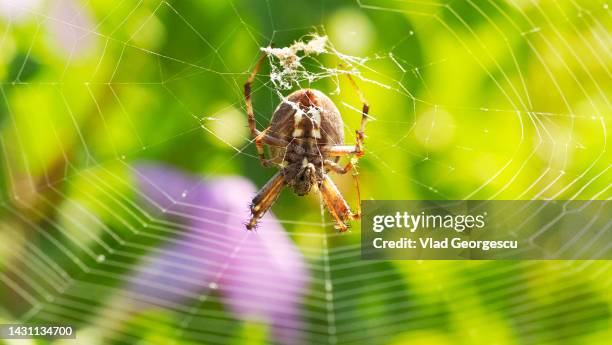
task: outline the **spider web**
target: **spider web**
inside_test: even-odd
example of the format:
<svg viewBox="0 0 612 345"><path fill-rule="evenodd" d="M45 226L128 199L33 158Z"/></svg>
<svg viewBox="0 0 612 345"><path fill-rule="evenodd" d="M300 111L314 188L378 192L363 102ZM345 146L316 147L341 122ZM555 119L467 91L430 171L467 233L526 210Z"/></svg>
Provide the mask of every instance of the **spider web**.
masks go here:
<svg viewBox="0 0 612 345"><path fill-rule="evenodd" d="M586 5L571 1L547 5L526 1L493 2L359 1L337 8L326 3L312 4L298 26L283 14L284 2L265 1L265 26L255 19L253 4L229 2L224 13L226 38L218 41L179 3L163 1L120 1L105 8L93 1L63 1L56 6L39 2L3 1L0 46L6 51L26 48L11 78L0 87L5 113L0 144L7 195L3 198L0 251L4 297L0 317L6 321L64 321L78 324L81 343L94 344L106 339L121 343L201 342L215 344L268 339L264 332L221 307L228 298L218 293L230 260L215 263L213 279L178 302L171 298L152 300L139 290L129 290L130 276L148 269L138 261L164 251L164 243L181 240L189 216L149 201L133 180L139 178L138 161L162 158L178 165L200 160L198 179L177 195L167 195L168 201L191 210L199 207L188 198L212 177L236 173L242 164L260 187L273 172L260 169L253 143L246 130L242 86L261 53L272 41L280 48L328 37L324 47L304 56L297 67L286 71L276 58L254 81L254 103L258 129L264 129L275 106L291 87L316 87L328 92L341 110L349 135L357 127L361 113L359 101L343 74L352 74L370 102L372 115L366 131L366 154L359 164L363 199L610 199L610 160L606 130L610 114L610 45L608 4L596 1ZM512 330L506 341L530 343L593 341L609 338L609 331L596 325L609 324L610 263L606 261L514 262L361 262L358 230L338 235L316 196L298 199L285 192L272 210L302 254L311 279L298 313L304 319L291 342L339 344L402 339L401 334L445 341L440 334L463 337L472 343ZM53 34L71 43L56 59L37 62L48 72L32 81L26 75ZM176 46L163 49L147 33L163 32L164 23L168 34L180 35L194 45L187 51ZM356 198L350 177L334 177L350 205ZM157 331L158 338L146 338L140 329L121 326L137 319ZM167 156L178 145L203 145L186 158ZM137 316L130 299L157 307L158 313ZM193 266L206 264L202 258L190 257L176 272L188 272ZM50 107L36 116L30 114L32 100ZM545 325L554 317L566 319L563 331ZM247 233L229 250L237 256L248 237ZM194 97L188 88L201 86L204 101ZM87 41L94 45L82 59L77 55ZM168 115L177 120L167 129L162 122ZM380 50L366 49L380 38ZM253 291L255 298L266 298L266 291ZM185 278L169 272L168 282ZM219 246L219 238L210 238L210 246ZM389 27L375 27L381 17ZM264 226L257 235L266 237Z"/></svg>

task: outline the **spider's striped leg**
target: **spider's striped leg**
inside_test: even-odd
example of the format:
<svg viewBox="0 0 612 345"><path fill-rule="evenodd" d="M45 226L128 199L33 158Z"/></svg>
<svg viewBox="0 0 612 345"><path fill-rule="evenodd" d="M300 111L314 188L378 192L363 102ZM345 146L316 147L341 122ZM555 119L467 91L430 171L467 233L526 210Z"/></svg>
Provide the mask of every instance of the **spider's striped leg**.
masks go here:
<svg viewBox="0 0 612 345"><path fill-rule="evenodd" d="M339 157L349 155L353 155L347 164L343 167L331 160L327 160L323 163L331 170L340 174L344 174L351 170L354 171L353 176L357 193L357 213L350 213L350 219L357 220L361 218L361 204L360 190L357 171L354 168L358 160L364 153L363 148L361 145L356 144L355 146L345 145L330 145L321 147L321 151L328 157Z"/></svg>
<svg viewBox="0 0 612 345"><path fill-rule="evenodd" d="M349 155L353 156L347 164L343 167L332 161L325 162L327 167L336 172L342 174L344 174L351 170L354 170L354 166L357 162L359 158L363 156L365 152L363 143L365 135L364 133L366 124L369 117L369 105L363 94L350 74L346 74L352 86L358 95L362 104L362 114L360 128L355 131L356 135L356 142L354 146L346 145L332 145L320 147L327 157L339 157ZM346 217L356 220L361 218L361 204L359 182L357 177L357 173L353 174L357 193L358 200L357 211L354 215L349 209Z"/></svg>
<svg viewBox="0 0 612 345"><path fill-rule="evenodd" d="M327 159L324 162L325 167L339 174L345 174L354 169L356 162L356 157L352 157L347 164L343 167L334 161Z"/></svg>
<svg viewBox="0 0 612 345"><path fill-rule="evenodd" d="M257 149L259 159L264 167L267 167L271 165L272 161L265 158L264 149L264 145L262 144L267 144L273 146L282 147L286 147L288 144L288 142L282 139L266 134L270 127L267 127L264 131L260 133L256 136L254 141Z"/></svg>
<svg viewBox="0 0 612 345"><path fill-rule="evenodd" d="M355 170L356 158L354 157L343 167L331 160L325 160L324 165L331 170L339 174L345 174L350 171L354 171L352 175L354 180L357 196L357 209L356 213L351 213L350 215L351 219L355 220L359 220L361 217L361 204L360 189L358 175L357 171Z"/></svg>
<svg viewBox="0 0 612 345"><path fill-rule="evenodd" d="M253 199L250 206L251 216L250 221L246 224L246 228L250 230L254 228L259 220L269 209L277 199L281 191L285 184L284 176L282 170L279 170L264 186Z"/></svg>
<svg viewBox="0 0 612 345"><path fill-rule="evenodd" d="M321 152L325 154L330 157L340 157L350 155L354 155L357 157L363 156L363 152L362 148L357 147L357 145L327 145L321 147Z"/></svg>
<svg viewBox="0 0 612 345"><path fill-rule="evenodd" d="M259 158L263 166L266 167L270 165L271 161L265 158L263 143L264 144L282 147L286 146L288 143L281 139L273 137L267 134L269 127L261 133L258 129L257 130L251 96L252 84L266 56L267 55L263 54L262 55L257 62L247 81L244 86L244 94L248 119L248 125L252 136L255 140L255 144L257 149Z"/></svg>
<svg viewBox="0 0 612 345"><path fill-rule="evenodd" d="M267 55L263 54L262 55L257 62L247 81L244 86L244 94L248 119L248 125L250 129L253 138L257 137L260 133L257 129L254 114L251 97L251 90L252 84L266 56Z"/></svg>
<svg viewBox="0 0 612 345"><path fill-rule="evenodd" d="M354 218L347 203L338 190L335 184L328 175L325 175L319 189L325 204L336 224L336 228L341 232L344 232L348 230L347 220Z"/></svg>
<svg viewBox="0 0 612 345"><path fill-rule="evenodd" d="M362 215L361 204L360 188L359 183L358 174L355 172L353 175L353 177L355 185L357 197L357 212L351 215L352 219L355 220L360 220Z"/></svg>
<svg viewBox="0 0 612 345"><path fill-rule="evenodd" d="M369 117L369 105L363 94L354 80L350 74L346 75L350 82L352 86L358 95L362 104L362 114L360 126L360 130L356 130L356 151L358 151L357 156L362 156L364 152L363 151L363 145L365 129L366 124Z"/></svg>

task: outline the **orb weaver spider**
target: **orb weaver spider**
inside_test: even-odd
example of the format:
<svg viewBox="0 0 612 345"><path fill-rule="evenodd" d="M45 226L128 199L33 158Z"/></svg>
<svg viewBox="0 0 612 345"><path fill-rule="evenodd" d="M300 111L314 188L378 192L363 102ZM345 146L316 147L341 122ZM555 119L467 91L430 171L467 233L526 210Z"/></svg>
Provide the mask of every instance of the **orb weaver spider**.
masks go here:
<svg viewBox="0 0 612 345"><path fill-rule="evenodd" d="M354 169L358 159L364 155L363 143L365 126L368 119L369 105L352 77L347 74L350 83L357 93L363 105L360 128L356 132L356 145L344 145L343 121L338 109L329 97L319 90L307 88L298 90L283 99L274 112L269 126L260 132L256 126L251 97L251 86L266 56L264 53L259 59L244 86L244 94L249 128L255 143L260 161L265 168L274 165L280 167L279 171L269 180L253 199L250 207L251 217L245 228L250 229L254 228L259 220L277 199L283 187L288 186L299 196L307 195L313 187L319 191L326 206L334 220L336 228L341 232L347 231L349 220L358 220L361 216L359 183ZM358 201L356 214L352 212L333 181L327 174L331 171L341 174L353 171ZM345 166L338 165L341 156L353 156ZM271 158L267 159L264 153L264 144L268 145Z"/></svg>

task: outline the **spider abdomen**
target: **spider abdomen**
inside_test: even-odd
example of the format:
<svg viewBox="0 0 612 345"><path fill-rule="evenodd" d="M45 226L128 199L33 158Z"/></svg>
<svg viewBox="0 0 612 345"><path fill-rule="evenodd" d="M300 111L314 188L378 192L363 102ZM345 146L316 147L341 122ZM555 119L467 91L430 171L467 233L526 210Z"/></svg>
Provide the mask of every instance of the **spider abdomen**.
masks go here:
<svg viewBox="0 0 612 345"><path fill-rule="evenodd" d="M331 100L320 91L312 89L302 89L292 93L278 106L273 115L268 132L272 135L283 139L289 143L286 148L270 147L270 151L273 161L281 166L286 183L299 195L305 195L310 191L313 185L320 185L323 178L323 161L328 158L325 154L321 152L320 147L328 144L339 145L344 143L343 121L337 108ZM337 161L337 156L331 160Z"/></svg>
<svg viewBox="0 0 612 345"><path fill-rule="evenodd" d="M286 148L270 147L270 153L274 163L286 165L290 161L303 161L299 155L305 154L308 160L316 156L322 156L317 147L329 144L340 145L344 143L343 121L337 107L323 92L313 89L302 89L292 93L283 100L276 109L272 117L268 132L273 136L283 139L290 144ZM297 155L297 157L289 157L289 155Z"/></svg>
<svg viewBox="0 0 612 345"><path fill-rule="evenodd" d="M272 117L269 132L270 134L289 141L294 138L315 138L319 144L331 144L340 145L344 143L344 139L343 122L340 114L334 103L325 94L318 90L312 89L302 89L289 94L277 108Z"/></svg>

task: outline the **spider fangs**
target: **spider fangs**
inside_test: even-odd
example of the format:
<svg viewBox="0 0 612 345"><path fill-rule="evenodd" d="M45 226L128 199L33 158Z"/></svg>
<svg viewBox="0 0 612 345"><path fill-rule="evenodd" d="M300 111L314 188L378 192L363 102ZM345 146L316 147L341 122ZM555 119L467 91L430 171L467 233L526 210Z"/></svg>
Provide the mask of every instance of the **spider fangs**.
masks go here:
<svg viewBox="0 0 612 345"><path fill-rule="evenodd" d="M358 201L356 213L351 212L350 208L327 173L331 171L342 174L353 170L358 158L364 155L363 144L365 127L368 117L369 106L353 79L347 74L351 84L358 94L363 105L360 129L356 131L356 145L344 145L343 121L338 109L330 99L320 91L312 89L301 89L290 94L275 110L269 127L260 132L256 127L251 98L251 86L266 56L264 54L258 61L244 87L248 124L256 146L261 163L265 167L273 165L280 167L279 171L269 180L253 199L250 208L252 217L246 225L246 229L253 229L258 221L277 199L283 187L288 186L298 195L307 195L314 185L319 192L326 206L335 221L336 228L343 232L348 229L348 221L360 219L361 211ZM350 155L351 159L344 167L338 164L340 157ZM271 158L267 159L264 154L264 144L269 145ZM359 186L356 172L353 175L359 200Z"/></svg>

